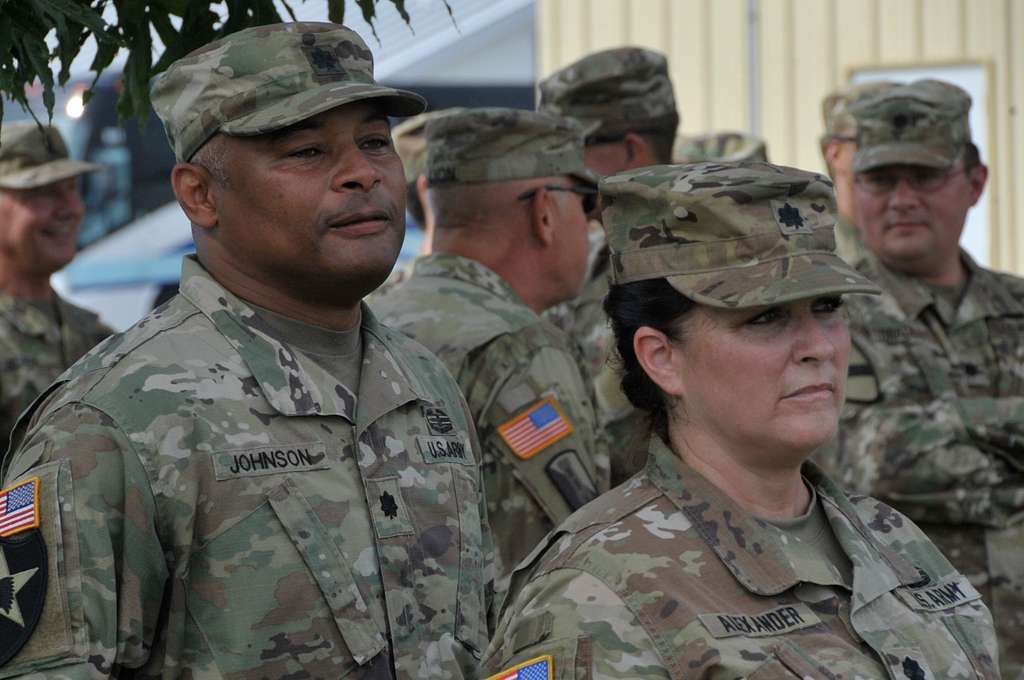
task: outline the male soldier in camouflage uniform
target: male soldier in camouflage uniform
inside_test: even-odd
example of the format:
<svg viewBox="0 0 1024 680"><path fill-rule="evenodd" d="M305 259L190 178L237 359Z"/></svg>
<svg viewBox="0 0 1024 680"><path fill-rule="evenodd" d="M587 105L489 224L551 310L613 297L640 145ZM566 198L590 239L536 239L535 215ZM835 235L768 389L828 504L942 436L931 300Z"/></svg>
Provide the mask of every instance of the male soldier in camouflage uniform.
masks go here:
<svg viewBox="0 0 1024 680"><path fill-rule="evenodd" d="M851 105L894 87L896 83L885 81L872 82L847 85L832 92L822 101L822 113L825 131L820 140L821 153L835 187L838 216L835 232L837 254L851 264L856 264L865 253L864 247L854 221L855 208L853 158L856 151L857 130L856 119L848 112Z"/></svg>
<svg viewBox="0 0 1024 680"><path fill-rule="evenodd" d="M111 332L93 313L70 304L58 296L50 287L50 276L70 262L77 249L77 237L84 210L77 184L77 176L100 169L98 165L70 160L63 140L56 128L41 128L34 122L6 123L0 131L0 456L5 449L18 415L62 372Z"/></svg>
<svg viewBox="0 0 1024 680"><path fill-rule="evenodd" d="M634 168L670 162L679 118L665 55L650 50L633 47L622 47L595 52L554 73L539 83L538 110L575 118L582 123L586 131L585 162L590 169L603 176ZM589 271L583 291L579 297L550 311L547 316L581 346L588 367L595 380L599 414L610 444L613 486L623 481L639 468L646 447L647 427L618 389L619 373L607 360L613 349L611 335L602 307L607 288L608 256L603 229L594 221L591 231L591 250Z"/></svg>
<svg viewBox="0 0 1024 680"><path fill-rule="evenodd" d="M726 131L694 135L681 135L677 137L673 152L673 163L683 164L707 161L738 162L743 161L768 161L766 144L763 139L746 133Z"/></svg>
<svg viewBox="0 0 1024 680"><path fill-rule="evenodd" d="M171 176L176 196L192 222L197 254L183 263L181 294L80 361L18 425L14 437L20 444L4 463L5 499L31 520L0 541L0 587L14 598L0 599L0 677L263 677L468 678L486 641L487 567L492 558L473 426L457 386L441 363L425 349L379 324L359 299L384 279L396 259L404 229L403 170L391 143L387 116L421 112L421 97L374 84L371 53L357 34L338 24L298 23L253 27L214 42L180 59L153 82L152 99L179 161Z"/></svg>
<svg viewBox="0 0 1024 680"><path fill-rule="evenodd" d="M1003 677L1019 678L1024 670L1024 460L1024 280L980 267L958 245L966 214L983 192L988 172L971 141L967 117L971 102L964 90L940 81L920 81L891 89L850 109L857 119L859 148L854 160L857 221L869 253L857 267L886 290L882 298L850 301L853 339L847 407L841 425L838 457L831 460L840 478L853 489L878 496L915 520L960 571L969 576L992 610L1000 638Z"/></svg>
<svg viewBox="0 0 1024 680"><path fill-rule="evenodd" d="M672 446L653 435L645 470L582 509L552 533L513 575L501 619L481 667L496 680L511 677L548 677L560 680L754 678L997 679L992 621L977 593L914 525L885 505L866 496L850 497L810 462L799 467L817 520L812 532L788 529L803 518L785 521L758 517L746 503L727 493L722 480L705 476L679 452L679 440L709 442L680 433L690 425L668 406ZM795 364L823 366L846 354L828 340L823 326L839 320L825 315L817 327L799 319L788 301L876 290L832 253L834 212L831 184L819 174L753 162L736 165L706 164L644 168L604 179L600 184L615 285L666 277L672 287L705 305L736 310L756 309L776 312L783 321L770 331L745 329L740 343L774 344L784 325L806 324L818 338L793 348ZM688 359L705 362L707 355L696 352L696 325L719 323L707 316L689 319L680 341ZM754 447L760 470L779 472L777 457Z"/></svg>
<svg viewBox="0 0 1024 680"><path fill-rule="evenodd" d="M410 280L374 300L374 308L385 322L423 343L445 362L465 394L483 445L484 475L492 527L504 567L511 568L557 523L608 487L607 455L595 436L596 422L590 382L580 372L578 358L564 334L537 315L544 309L578 294L585 275L588 225L584 203L596 200L595 179L582 162L582 131L574 121L550 115L509 109L472 109L429 122L427 128L429 197L437 219L433 254L417 260Z"/></svg>

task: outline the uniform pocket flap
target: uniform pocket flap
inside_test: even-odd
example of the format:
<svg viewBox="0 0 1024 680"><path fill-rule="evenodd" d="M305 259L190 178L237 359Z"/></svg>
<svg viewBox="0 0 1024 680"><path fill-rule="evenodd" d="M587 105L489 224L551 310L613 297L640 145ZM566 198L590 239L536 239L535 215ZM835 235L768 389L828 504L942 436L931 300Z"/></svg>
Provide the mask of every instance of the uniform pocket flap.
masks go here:
<svg viewBox="0 0 1024 680"><path fill-rule="evenodd" d="M288 481L269 494L270 504L301 556L323 594L345 643L357 664L364 665L385 648L386 644L383 636L373 620L344 558L305 499Z"/></svg>

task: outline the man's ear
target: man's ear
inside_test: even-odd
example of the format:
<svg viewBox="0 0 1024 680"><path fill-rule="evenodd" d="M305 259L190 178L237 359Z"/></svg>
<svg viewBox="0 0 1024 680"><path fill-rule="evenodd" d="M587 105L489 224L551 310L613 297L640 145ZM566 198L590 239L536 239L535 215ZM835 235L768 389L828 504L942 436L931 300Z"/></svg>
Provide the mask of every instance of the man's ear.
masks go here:
<svg viewBox="0 0 1024 680"><path fill-rule="evenodd" d="M684 396L684 381L680 371L682 358L678 344L673 342L662 332L648 326L641 326L635 331L633 339L634 352L641 367L654 383L668 396L680 398Z"/></svg>
<svg viewBox="0 0 1024 680"><path fill-rule="evenodd" d="M219 219L214 193L214 181L209 172L201 166L185 162L181 162L176 164L171 173L171 182L174 193L182 209L194 225L207 229L212 229L218 225Z"/></svg>
<svg viewBox="0 0 1024 680"><path fill-rule="evenodd" d="M652 147L648 140L638 133L630 132L625 135L622 142L626 151L626 162L629 169L656 164L656 156Z"/></svg>
<svg viewBox="0 0 1024 680"><path fill-rule="evenodd" d="M832 176L836 161L842 147L840 142L830 139L830 140L822 143L822 154L830 176Z"/></svg>
<svg viewBox="0 0 1024 680"><path fill-rule="evenodd" d="M979 164L967 172L967 178L971 188L972 196L971 206L976 205L984 190L988 176L988 167L983 164Z"/></svg>
<svg viewBox="0 0 1024 680"><path fill-rule="evenodd" d="M537 187L536 192L530 201L529 210L531 235L545 247L549 247L553 244L555 237L554 231L558 222L554 197L552 193L541 187Z"/></svg>

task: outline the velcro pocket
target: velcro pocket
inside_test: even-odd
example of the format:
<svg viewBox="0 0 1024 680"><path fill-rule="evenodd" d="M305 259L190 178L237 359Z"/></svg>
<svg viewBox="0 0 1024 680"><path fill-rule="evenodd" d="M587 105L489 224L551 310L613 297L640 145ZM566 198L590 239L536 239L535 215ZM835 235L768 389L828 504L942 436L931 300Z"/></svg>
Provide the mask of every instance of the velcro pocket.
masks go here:
<svg viewBox="0 0 1024 680"><path fill-rule="evenodd" d="M455 636L478 660L487 644L486 606L484 599L483 529L477 501L482 491L476 482L475 469L458 466L451 466L460 526L460 546L457 609L455 625Z"/></svg>
<svg viewBox="0 0 1024 680"><path fill-rule="evenodd" d="M345 558L296 486L288 479L267 493L267 502L203 546L193 555L188 574L188 610L206 637L220 670L227 675L280 677L297 672L316 677L340 677L369 662L387 647L384 637L372 617Z"/></svg>

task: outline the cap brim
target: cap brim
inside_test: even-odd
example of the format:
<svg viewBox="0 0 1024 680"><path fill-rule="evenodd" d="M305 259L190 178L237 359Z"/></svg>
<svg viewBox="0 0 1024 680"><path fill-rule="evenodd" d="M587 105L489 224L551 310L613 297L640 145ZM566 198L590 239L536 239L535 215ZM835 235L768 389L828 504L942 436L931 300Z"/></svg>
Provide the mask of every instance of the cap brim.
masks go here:
<svg viewBox="0 0 1024 680"><path fill-rule="evenodd" d="M269 133L289 126L328 110L350 103L373 100L379 102L381 110L388 116L405 117L420 114L426 109L427 103L423 97L413 92L371 84L333 82L313 90L302 92L286 98L252 113L222 124L219 131L231 135L248 136Z"/></svg>
<svg viewBox="0 0 1024 680"><path fill-rule="evenodd" d="M817 252L780 258L756 264L715 271L665 277L668 282L678 291L696 302L715 307L737 309L779 304L826 295L850 293L880 294L881 290L872 282L858 273L834 253Z"/></svg>
<svg viewBox="0 0 1024 680"><path fill-rule="evenodd" d="M103 169L103 165L67 159L61 159L38 166L20 171L0 178L0 188L9 189L31 189Z"/></svg>
<svg viewBox="0 0 1024 680"><path fill-rule="evenodd" d="M888 165L916 165L940 169L947 169L956 161L956 156L933 147L929 147L919 144L890 144L872 148L862 153L855 154L853 168L855 172L864 172Z"/></svg>
<svg viewBox="0 0 1024 680"><path fill-rule="evenodd" d="M581 181L590 186L596 188L600 180L600 176L596 173L588 168L585 168L581 170L567 173L572 177Z"/></svg>

